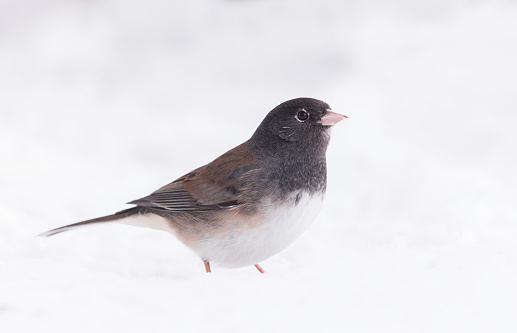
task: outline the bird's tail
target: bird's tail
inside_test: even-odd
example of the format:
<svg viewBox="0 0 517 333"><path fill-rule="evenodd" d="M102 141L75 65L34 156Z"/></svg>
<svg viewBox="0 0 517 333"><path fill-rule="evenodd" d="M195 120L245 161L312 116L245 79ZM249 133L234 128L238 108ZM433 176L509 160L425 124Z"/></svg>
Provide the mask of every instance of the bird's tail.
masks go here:
<svg viewBox="0 0 517 333"><path fill-rule="evenodd" d="M68 225L51 230L43 233L37 236L46 237L51 236L59 233L71 230L85 227L96 224L108 222L115 222L126 218L133 215L140 213L140 207L134 207L115 213L115 214L97 218L84 221Z"/></svg>

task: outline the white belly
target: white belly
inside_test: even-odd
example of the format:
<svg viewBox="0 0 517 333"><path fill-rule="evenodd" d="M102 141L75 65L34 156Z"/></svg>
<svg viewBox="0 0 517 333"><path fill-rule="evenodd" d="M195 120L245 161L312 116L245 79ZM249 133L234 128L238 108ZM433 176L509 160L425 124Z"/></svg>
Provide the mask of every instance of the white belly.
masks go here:
<svg viewBox="0 0 517 333"><path fill-rule="evenodd" d="M193 250L201 257L220 266L234 268L256 264L278 253L287 247L305 232L317 215L322 205L323 196L319 195L313 196L304 193L297 204L294 203L294 198L288 203L255 218L260 220L251 227L249 221L235 222L236 230L232 234L221 237L209 238L197 244Z"/></svg>
<svg viewBox="0 0 517 333"><path fill-rule="evenodd" d="M189 237L182 239L172 223L166 219L155 214L135 215L116 222L142 227L157 229L169 232L178 237L202 259L223 267L236 268L256 264L276 254L286 248L305 232L317 215L322 205L323 195L316 195L312 196L306 193L302 193L299 201L295 205L295 196L286 200L284 205L274 209L268 209L264 212L253 216L240 215L236 214L235 220L223 222L223 226L219 229L210 229L210 232L201 232Z"/></svg>

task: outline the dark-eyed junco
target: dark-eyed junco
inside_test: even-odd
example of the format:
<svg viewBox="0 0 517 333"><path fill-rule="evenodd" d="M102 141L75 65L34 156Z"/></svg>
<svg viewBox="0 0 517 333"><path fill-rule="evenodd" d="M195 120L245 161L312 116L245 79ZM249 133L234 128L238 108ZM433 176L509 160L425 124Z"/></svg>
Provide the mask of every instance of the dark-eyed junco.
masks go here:
<svg viewBox="0 0 517 333"><path fill-rule="evenodd" d="M330 127L347 117L331 111L329 105L319 100L308 98L298 98L281 103L267 115L250 139L219 157L210 163L189 173L143 198L129 202L136 206L114 214L65 226L46 232L41 236L49 236L65 231L97 223L115 222L166 231L176 236L204 261L206 271L210 273L210 262L226 267L233 268L253 265L263 273L258 263L274 255L287 247L305 231L314 219L320 209L326 188L326 151L330 136Z"/></svg>

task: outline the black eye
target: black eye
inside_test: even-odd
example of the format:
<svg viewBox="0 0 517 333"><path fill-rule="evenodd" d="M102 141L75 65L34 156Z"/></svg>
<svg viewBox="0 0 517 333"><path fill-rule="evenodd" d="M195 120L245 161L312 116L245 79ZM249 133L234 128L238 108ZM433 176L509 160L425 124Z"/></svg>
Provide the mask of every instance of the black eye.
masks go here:
<svg viewBox="0 0 517 333"><path fill-rule="evenodd" d="M308 119L309 118L309 114L304 110L302 109L298 111L297 116L296 116L299 121L304 121Z"/></svg>

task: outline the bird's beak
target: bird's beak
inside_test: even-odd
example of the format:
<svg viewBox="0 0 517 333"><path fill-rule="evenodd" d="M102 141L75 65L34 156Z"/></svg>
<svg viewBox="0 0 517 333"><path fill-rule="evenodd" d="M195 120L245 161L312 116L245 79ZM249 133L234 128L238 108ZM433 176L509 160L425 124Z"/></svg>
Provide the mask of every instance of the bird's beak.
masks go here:
<svg viewBox="0 0 517 333"><path fill-rule="evenodd" d="M339 122L345 118L349 118L347 116L327 110L319 122L322 126L330 126L334 125Z"/></svg>

